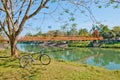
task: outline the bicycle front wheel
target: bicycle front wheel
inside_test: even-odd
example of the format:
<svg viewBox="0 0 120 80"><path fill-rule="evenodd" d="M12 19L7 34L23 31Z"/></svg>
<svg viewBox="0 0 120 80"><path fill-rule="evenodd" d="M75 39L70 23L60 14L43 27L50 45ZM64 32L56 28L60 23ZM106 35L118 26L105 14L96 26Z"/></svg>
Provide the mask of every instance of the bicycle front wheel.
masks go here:
<svg viewBox="0 0 120 80"><path fill-rule="evenodd" d="M20 66L24 68L29 67L33 64L33 60L31 56L29 55L25 55L21 57L20 60Z"/></svg>
<svg viewBox="0 0 120 80"><path fill-rule="evenodd" d="M41 54L39 58L39 60L43 65L47 65L50 64L51 60L51 59L48 55L44 54Z"/></svg>

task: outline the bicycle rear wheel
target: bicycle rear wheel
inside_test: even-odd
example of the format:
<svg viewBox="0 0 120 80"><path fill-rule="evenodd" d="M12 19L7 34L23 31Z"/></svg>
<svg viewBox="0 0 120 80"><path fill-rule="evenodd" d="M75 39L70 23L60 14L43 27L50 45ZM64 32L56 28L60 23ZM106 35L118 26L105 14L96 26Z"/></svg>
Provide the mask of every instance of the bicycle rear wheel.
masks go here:
<svg viewBox="0 0 120 80"><path fill-rule="evenodd" d="M51 60L51 59L48 55L44 54L41 54L39 58L39 60L43 65L47 65L50 64Z"/></svg>
<svg viewBox="0 0 120 80"><path fill-rule="evenodd" d="M33 56L27 55L25 55L21 57L20 60L20 66L24 68L28 67L32 67L30 66L32 65L34 61L32 57Z"/></svg>

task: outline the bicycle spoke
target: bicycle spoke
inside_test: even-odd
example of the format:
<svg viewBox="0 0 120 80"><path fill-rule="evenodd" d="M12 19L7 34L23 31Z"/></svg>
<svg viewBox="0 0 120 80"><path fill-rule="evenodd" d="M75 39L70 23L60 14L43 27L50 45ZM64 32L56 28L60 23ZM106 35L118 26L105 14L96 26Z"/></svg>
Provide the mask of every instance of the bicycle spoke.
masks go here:
<svg viewBox="0 0 120 80"><path fill-rule="evenodd" d="M42 64L44 65L48 65L50 62L51 61L49 56L45 54L43 54L39 57L41 58L39 59Z"/></svg>
<svg viewBox="0 0 120 80"><path fill-rule="evenodd" d="M26 67L30 67L32 64L32 58L29 56L23 56L22 58L21 56L20 63L21 67L25 68Z"/></svg>

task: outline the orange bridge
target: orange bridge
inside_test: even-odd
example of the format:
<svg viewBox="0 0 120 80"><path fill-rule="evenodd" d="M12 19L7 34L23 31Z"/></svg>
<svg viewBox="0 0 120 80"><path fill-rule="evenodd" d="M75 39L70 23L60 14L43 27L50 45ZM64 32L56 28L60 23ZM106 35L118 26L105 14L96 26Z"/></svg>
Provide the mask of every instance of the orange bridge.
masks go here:
<svg viewBox="0 0 120 80"><path fill-rule="evenodd" d="M27 36L20 38L19 41L20 42L34 41L51 41L49 40L58 41L88 41L99 40L103 40L103 37L86 37L72 36L67 37L69 36L66 37L66 36L53 37L49 37L35 36Z"/></svg>

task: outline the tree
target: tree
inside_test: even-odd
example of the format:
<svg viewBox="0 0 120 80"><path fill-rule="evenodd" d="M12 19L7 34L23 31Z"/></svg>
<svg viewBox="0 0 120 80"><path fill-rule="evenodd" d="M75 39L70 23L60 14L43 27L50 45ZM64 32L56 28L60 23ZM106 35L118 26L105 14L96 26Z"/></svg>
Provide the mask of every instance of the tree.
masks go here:
<svg viewBox="0 0 120 80"><path fill-rule="evenodd" d="M68 24L63 24L65 25L61 26L61 29L63 33L63 36L66 36L67 32L67 28Z"/></svg>
<svg viewBox="0 0 120 80"><path fill-rule="evenodd" d="M84 28L85 29L80 29L78 33L80 36L89 36L88 30Z"/></svg>
<svg viewBox="0 0 120 80"><path fill-rule="evenodd" d="M107 27L109 27L109 26L101 24L100 27L101 28L100 31L100 35L102 35L104 39L109 39L114 37L115 35L115 33Z"/></svg>
<svg viewBox="0 0 120 80"><path fill-rule="evenodd" d="M24 27L24 26L28 20L29 20L39 13L43 8L49 8L46 5L47 3L52 2L52 3L57 2L61 2L63 1L71 3L69 4L73 4L77 7L76 8L80 10L81 9L77 6L81 6L85 8L84 9L88 10L91 15L91 11L90 11L88 6L85 5L88 4L92 1L88 0L84 0L86 1L82 0L78 1L72 0L0 0L0 26L7 36L9 40L11 49L11 55L14 56L18 56L18 53L16 51L16 46L18 39L19 35L22 31ZM63 9L63 5L62 7L61 4L58 3L59 6L61 6L61 7L65 12L70 14L73 15L73 13L69 13L69 10L64 8ZM48 15L52 16L52 12L53 13L55 12L57 8L53 11L49 13L51 14ZM72 15L72 18L70 18L70 21L74 21L75 19ZM43 13L46 14L47 14L47 12ZM83 12L82 10L81 13Z"/></svg>
<svg viewBox="0 0 120 80"><path fill-rule="evenodd" d="M18 56L17 52L16 51L16 46L18 39L19 35L22 31L24 27L24 26L28 20L29 20L39 13L43 8L49 8L45 5L50 2L65 1L70 3L71 4L75 5L75 6L81 13L85 13L84 9L85 11L86 9L91 16L89 17L94 21L92 22L96 21L95 17L93 16L92 11L91 11L89 6L92 4L90 3L94 1L94 0L76 0L78 1L74 0L0 0L0 26L5 33L9 39L11 50L11 55L14 56ZM75 21L75 18L73 17L73 13L70 13L70 10L63 8L63 5L62 8L66 13L68 13L72 15L72 18L70 18L70 21ZM76 24L72 24L71 32L72 30L73 32L73 36L77 32L75 28ZM52 16L51 14L55 12L57 8L56 9L48 15ZM120 2L115 0L113 1L118 3ZM59 6L61 5L58 2ZM100 0L96 0L95 1L99 1ZM114 0L112 0L110 0L112 1ZM46 12L45 14L47 14ZM80 8L81 7L83 8Z"/></svg>
<svg viewBox="0 0 120 80"><path fill-rule="evenodd" d="M29 32L28 34L27 32L25 36L32 36L32 33Z"/></svg>
<svg viewBox="0 0 120 80"><path fill-rule="evenodd" d="M53 37L57 36L57 34L55 30L51 30L47 32L47 36Z"/></svg>
<svg viewBox="0 0 120 80"><path fill-rule="evenodd" d="M77 29L76 30L77 24L75 23L73 23L70 29L69 34L72 36L74 36L78 34Z"/></svg>
<svg viewBox="0 0 120 80"><path fill-rule="evenodd" d="M120 37L120 26L114 26L112 30L115 34L116 37Z"/></svg>
<svg viewBox="0 0 120 80"><path fill-rule="evenodd" d="M33 36L42 36L42 31L40 31Z"/></svg>
<svg viewBox="0 0 120 80"><path fill-rule="evenodd" d="M58 30L56 30L54 34L54 37L61 36L61 35L63 33Z"/></svg>
<svg viewBox="0 0 120 80"><path fill-rule="evenodd" d="M95 4L99 7L98 8L106 7L104 8L111 6L114 8L118 8L120 5L120 0L94 0Z"/></svg>
<svg viewBox="0 0 120 80"><path fill-rule="evenodd" d="M0 0L0 19L1 17L0 22L0 26L5 33L9 39L11 50L11 54L12 56L16 56L17 58L18 54L16 50L16 46L18 39L19 34L20 34L23 29L24 26L27 21L40 12L43 8L47 8L46 5L49 1L50 0Z"/></svg>

